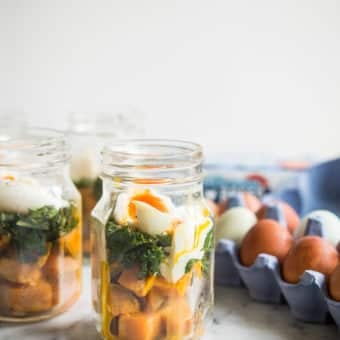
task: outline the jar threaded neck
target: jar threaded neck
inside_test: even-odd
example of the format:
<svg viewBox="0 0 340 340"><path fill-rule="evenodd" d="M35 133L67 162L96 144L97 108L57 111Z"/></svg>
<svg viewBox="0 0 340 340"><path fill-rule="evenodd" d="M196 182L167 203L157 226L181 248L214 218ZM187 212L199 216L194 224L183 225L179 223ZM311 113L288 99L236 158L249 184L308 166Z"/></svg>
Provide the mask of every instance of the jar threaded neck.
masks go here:
<svg viewBox="0 0 340 340"><path fill-rule="evenodd" d="M202 148L199 144L183 141L160 139L134 139L126 140L116 141L104 147L102 154L102 175L105 177L113 177L123 182L140 182L140 184L149 184L182 183L195 182L201 180L203 155Z"/></svg>

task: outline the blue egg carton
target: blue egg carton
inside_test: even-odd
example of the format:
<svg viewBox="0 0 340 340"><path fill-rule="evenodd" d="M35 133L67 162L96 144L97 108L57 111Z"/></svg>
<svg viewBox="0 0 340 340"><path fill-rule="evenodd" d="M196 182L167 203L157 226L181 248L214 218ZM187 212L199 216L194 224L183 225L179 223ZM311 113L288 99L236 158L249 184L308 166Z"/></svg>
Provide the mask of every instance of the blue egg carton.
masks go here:
<svg viewBox="0 0 340 340"><path fill-rule="evenodd" d="M300 321L314 323L325 323L333 319L340 330L340 303L331 299L327 293L326 280L324 275L318 272L307 270L297 284L286 283L281 276L280 265L277 258L268 254L260 254L253 265L248 267L242 265L239 258L239 248L234 241L223 239L217 243L215 254L216 255L215 270L215 282L217 285L238 287L245 286L253 299L262 303L279 304L286 302L288 304L293 316Z"/></svg>

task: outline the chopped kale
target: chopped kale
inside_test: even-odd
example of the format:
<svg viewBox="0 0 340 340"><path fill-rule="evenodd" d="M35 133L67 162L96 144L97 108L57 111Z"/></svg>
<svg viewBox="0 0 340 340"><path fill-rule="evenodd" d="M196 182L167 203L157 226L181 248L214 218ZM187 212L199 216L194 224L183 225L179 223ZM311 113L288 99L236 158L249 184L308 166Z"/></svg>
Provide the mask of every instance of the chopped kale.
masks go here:
<svg viewBox="0 0 340 340"><path fill-rule="evenodd" d="M171 236L166 234L153 236L131 228L129 227L120 227L110 220L106 227L106 237L109 261L116 261L127 267L131 267L137 265L139 268L139 277L144 278L154 274L160 274L160 265L167 255L167 248L171 246Z"/></svg>
<svg viewBox="0 0 340 340"><path fill-rule="evenodd" d="M79 220L76 216L76 206L72 205L59 209L49 206L45 206L41 208L29 210L28 214L23 214L0 212L0 234L10 235L11 243L23 263L30 263L34 262L41 256L47 253L48 249L48 242L53 242L74 229L77 225Z"/></svg>
<svg viewBox="0 0 340 340"><path fill-rule="evenodd" d="M188 261L185 268L185 273L186 273L190 272L195 264L201 260L196 259L192 259Z"/></svg>
<svg viewBox="0 0 340 340"><path fill-rule="evenodd" d="M40 257L48 253L48 246L45 234L37 229L21 228L17 228L12 235L12 239L11 241L15 249L20 262L25 263L34 263Z"/></svg>
<svg viewBox="0 0 340 340"><path fill-rule="evenodd" d="M202 270L205 275L209 275L210 259L210 255L213 248L213 243L214 245L213 238L214 238L213 229L211 229L207 235L205 239L204 244L201 250L205 252L205 253L202 259L192 259L187 262L185 269L185 273L187 273L191 271L195 263L200 262L202 266Z"/></svg>
<svg viewBox="0 0 340 340"><path fill-rule="evenodd" d="M88 179L84 178L78 181L75 181L74 183L78 189L84 189L88 188L92 190L92 193L96 201L97 201L101 198L102 194L102 179L99 177L94 180L92 179Z"/></svg>
<svg viewBox="0 0 340 340"><path fill-rule="evenodd" d="M205 239L204 244L202 250L203 251L211 251L213 249L214 245L214 236L213 229L211 229L207 235Z"/></svg>
<svg viewBox="0 0 340 340"><path fill-rule="evenodd" d="M201 262L203 274L207 276L209 275L210 263L210 252L206 252L201 260L197 259L192 259L187 262L185 269L185 273L187 273L191 271L193 267L197 262Z"/></svg>
<svg viewBox="0 0 340 340"><path fill-rule="evenodd" d="M99 176L94 183L93 188L93 194L97 202L101 198L102 194L102 184L103 186L102 180Z"/></svg>
<svg viewBox="0 0 340 340"><path fill-rule="evenodd" d="M85 188L89 188L93 187L94 183L94 181L93 179L83 178L77 181L74 181L75 186L79 189Z"/></svg>

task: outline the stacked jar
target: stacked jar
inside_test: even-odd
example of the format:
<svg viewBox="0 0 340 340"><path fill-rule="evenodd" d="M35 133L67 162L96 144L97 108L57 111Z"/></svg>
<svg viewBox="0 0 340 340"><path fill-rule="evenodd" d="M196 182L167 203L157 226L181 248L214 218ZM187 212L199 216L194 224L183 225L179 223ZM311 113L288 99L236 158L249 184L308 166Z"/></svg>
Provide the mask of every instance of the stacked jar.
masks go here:
<svg viewBox="0 0 340 340"><path fill-rule="evenodd" d="M70 114L70 118L68 130L72 145L71 177L81 195L82 199L83 229L83 247L84 253L88 255L91 251L90 236L90 216L92 210L101 196L102 192L102 182L100 176L100 151L107 142L120 136L134 136L136 137L142 133L141 125L139 120L140 116L132 112L124 113L115 112L111 113L96 113L88 114L74 113Z"/></svg>
<svg viewBox="0 0 340 340"><path fill-rule="evenodd" d="M81 289L81 266L82 262L80 197L69 176L69 147L63 135L52 130L19 128L0 131L0 320L13 322L36 321L49 318L66 310L78 299Z"/></svg>
<svg viewBox="0 0 340 340"><path fill-rule="evenodd" d="M97 317L97 326L104 339L144 340L163 339L200 339L204 332L204 326L209 319L213 302L213 249L214 237L213 220L203 198L202 187L202 151L200 146L192 143L163 140L132 140L119 142L106 146L102 153L102 166L103 194L93 212L93 237L92 270L93 304Z"/></svg>

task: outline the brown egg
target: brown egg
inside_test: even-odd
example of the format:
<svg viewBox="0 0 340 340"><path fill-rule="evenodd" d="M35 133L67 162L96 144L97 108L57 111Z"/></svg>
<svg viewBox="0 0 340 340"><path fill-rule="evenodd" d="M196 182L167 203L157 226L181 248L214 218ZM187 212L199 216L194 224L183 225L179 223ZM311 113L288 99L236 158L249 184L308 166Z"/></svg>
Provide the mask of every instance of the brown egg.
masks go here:
<svg viewBox="0 0 340 340"><path fill-rule="evenodd" d="M206 202L209 208L214 216L214 217L218 217L220 215L219 210L220 210L218 205L213 201L209 199L206 199Z"/></svg>
<svg viewBox="0 0 340 340"><path fill-rule="evenodd" d="M293 243L292 237L287 228L281 225L276 221L268 219L263 219L248 231L242 242L240 250L240 258L243 265L250 266L254 264L258 255L262 253L269 254L277 257L281 263L288 253Z"/></svg>
<svg viewBox="0 0 340 340"><path fill-rule="evenodd" d="M282 209L288 228L291 233L293 233L295 229L296 229L300 222L300 218L299 217L295 210L288 204L284 202L280 201L281 202L278 202L279 207ZM259 220L265 218L266 214L267 205L264 204L257 213L257 216Z"/></svg>
<svg viewBox="0 0 340 340"><path fill-rule="evenodd" d="M247 192L244 192L240 195L243 201L245 207L249 209L253 212L255 213L259 210L261 206L261 202L260 201L256 196L251 193ZM219 213L220 215L228 209L228 200L226 200L219 204Z"/></svg>
<svg viewBox="0 0 340 340"><path fill-rule="evenodd" d="M327 241L317 236L304 236L296 242L287 256L283 263L283 276L284 280L290 283L298 283L301 277L306 270L313 270L322 273L328 277L334 270L338 263L338 254L335 248Z"/></svg>
<svg viewBox="0 0 340 340"><path fill-rule="evenodd" d="M340 263L336 268L334 272L331 274L329 282L329 291L331 298L335 300L340 302Z"/></svg>

